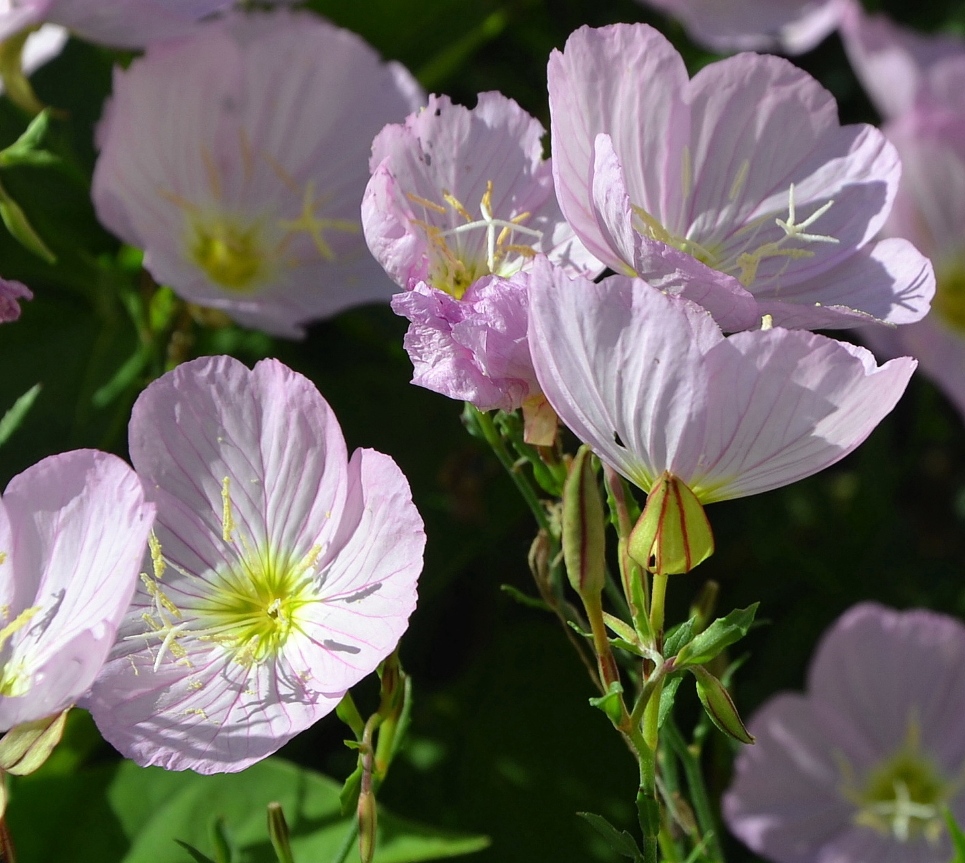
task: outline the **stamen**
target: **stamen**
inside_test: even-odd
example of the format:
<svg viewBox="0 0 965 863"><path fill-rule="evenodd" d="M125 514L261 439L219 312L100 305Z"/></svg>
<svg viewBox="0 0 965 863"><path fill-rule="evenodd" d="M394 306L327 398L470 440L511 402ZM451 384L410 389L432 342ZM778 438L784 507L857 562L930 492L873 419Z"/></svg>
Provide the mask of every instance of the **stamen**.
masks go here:
<svg viewBox="0 0 965 863"><path fill-rule="evenodd" d="M8 639L14 634L28 624L30 620L43 610L41 605L27 608L23 611L12 621L0 630L0 649L2 649Z"/></svg>
<svg viewBox="0 0 965 863"><path fill-rule="evenodd" d="M303 199L302 212L296 220L280 220L280 226L291 233L305 232L310 236L319 255L326 261L334 261L337 257L323 234L323 230L335 230L357 235L361 227L352 220L335 218L331 219L319 218L316 214L316 203L314 199L314 181L309 181L306 185Z"/></svg>
<svg viewBox="0 0 965 863"><path fill-rule="evenodd" d="M734 201L742 190L748 176L750 167L749 160L745 159L742 163L735 176L729 192L729 200Z"/></svg>

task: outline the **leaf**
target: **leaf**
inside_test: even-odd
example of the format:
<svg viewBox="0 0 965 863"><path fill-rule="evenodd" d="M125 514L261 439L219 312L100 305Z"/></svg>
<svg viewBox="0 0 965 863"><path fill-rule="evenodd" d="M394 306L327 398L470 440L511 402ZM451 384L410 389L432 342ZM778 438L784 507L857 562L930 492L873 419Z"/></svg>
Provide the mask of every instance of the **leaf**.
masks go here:
<svg viewBox="0 0 965 863"><path fill-rule="evenodd" d="M664 682L660 697L660 703L658 713L658 729L662 727L667 717L672 710L676 693L683 679L682 675L668 677Z"/></svg>
<svg viewBox="0 0 965 863"><path fill-rule="evenodd" d="M602 816L588 812L577 812L578 816L583 818L605 839L612 850L621 855L635 861L643 861L643 856L635 839L626 831L620 831Z"/></svg>
<svg viewBox="0 0 965 863"><path fill-rule="evenodd" d="M8 818L23 861L69 860L73 863L184 863L183 843L210 855L212 817L223 817L239 859L249 863L276 863L264 816L269 801L283 805L290 826L292 851L296 860L323 861L332 859L353 827L353 819L340 816L339 784L322 775L272 757L238 774L203 775L171 772L158 768L140 768L130 762L78 772L75 776L24 779L15 786ZM488 838L439 830L403 819L379 808L378 863L413 863L462 855L486 848ZM358 863L357 851L353 850L346 863ZM55 822L57 831L42 828Z"/></svg>
<svg viewBox="0 0 965 863"><path fill-rule="evenodd" d="M500 590L522 605L543 611L552 611L547 603L541 599L531 596L508 584L500 584Z"/></svg>
<svg viewBox="0 0 965 863"><path fill-rule="evenodd" d="M677 655L675 664L677 668L703 665L714 658L727 647L733 644L745 635L753 622L759 603L755 603L747 608L733 611L724 617L716 620L705 630L688 643L683 646Z"/></svg>
<svg viewBox="0 0 965 863"><path fill-rule="evenodd" d="M679 653L683 646L690 642L693 636L693 627L695 620L692 618L685 622L676 626L669 630L665 636L664 643L664 656L674 656Z"/></svg>
<svg viewBox="0 0 965 863"><path fill-rule="evenodd" d="M195 848L187 843L176 839L175 842L186 850L192 857L195 863L216 863L212 859L203 854Z"/></svg>
<svg viewBox="0 0 965 863"><path fill-rule="evenodd" d="M2 445L20 425L36 399L41 389L39 382L17 399L13 405L0 420L0 445Z"/></svg>

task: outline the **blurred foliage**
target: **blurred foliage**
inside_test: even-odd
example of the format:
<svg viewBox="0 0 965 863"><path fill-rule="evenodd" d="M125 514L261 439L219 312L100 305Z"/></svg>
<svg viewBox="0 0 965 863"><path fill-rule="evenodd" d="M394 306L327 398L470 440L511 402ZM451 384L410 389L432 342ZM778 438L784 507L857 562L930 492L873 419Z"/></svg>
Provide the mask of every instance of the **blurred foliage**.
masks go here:
<svg viewBox="0 0 965 863"><path fill-rule="evenodd" d="M622 829L633 825L634 766L601 713L587 706L591 683L551 616L513 602L500 583L532 593L525 561L533 526L495 460L460 428L460 405L407 384L412 370L400 344L406 325L385 307L362 308L313 326L304 342L283 342L233 328L205 329L183 307L151 318L148 307L156 288L96 220L86 192L95 159L94 127L110 88L110 66L122 56L72 41L62 55L33 76L38 95L61 111L45 145L62 160L59 168L0 167L0 178L58 260L48 265L0 231L2 275L27 282L35 294L18 323L0 328L0 416L36 383L43 386L32 409L1 450L0 481L50 453L91 445L125 454L126 424L133 398L170 358L229 351L249 363L271 354L312 378L336 411L350 446L369 446L393 455L409 478L430 537L418 606L401 651L417 693L411 739L379 796L393 812L462 833L489 835L492 844L471 859L484 863L612 861L608 844L574 813L591 809ZM670 584L668 619L680 621L704 580L721 582L720 610L760 603L761 624L743 641L751 656L737 676L736 695L745 717L773 691L802 685L807 659L820 632L849 605L869 597L900 608L920 605L965 616L965 438L960 417L928 382L917 379L896 410L856 453L830 471L784 490L710 508L719 550L707 564ZM212 778L168 774L156 785L88 733L75 732L44 774L15 785L9 817L21 844L20 862L188 860L169 840L176 828L155 826L152 807L179 814L177 837L206 848L209 816L221 811L217 790L234 783L259 802L250 812L226 808L228 829L254 860L268 859L263 805L282 798L295 834L309 821L334 832L338 786L286 764L270 763L240 775ZM413 70L431 90L472 105L476 91L500 89L547 123L545 59L578 26L633 20L656 23L680 46L693 69L712 59L687 41L680 27L630 0L316 0L311 5ZM835 92L844 122L877 120L850 71L837 37L797 61ZM285 747L285 757L342 779L356 759L341 743L346 732L333 715ZM965 3L955 0L916 4L885 0L876 5L908 25L965 31ZM0 148L17 139L28 122L12 105L0 99ZM715 792L726 784L730 748L719 736L707 762ZM424 859L386 843L378 862ZM359 687L359 706L375 707L377 688L368 681ZM328 844L297 853L297 860L324 863ZM684 702L683 727L696 720L696 698ZM732 842L729 860L752 859ZM149 831L132 845L134 825ZM76 763L87 772L66 775Z"/></svg>

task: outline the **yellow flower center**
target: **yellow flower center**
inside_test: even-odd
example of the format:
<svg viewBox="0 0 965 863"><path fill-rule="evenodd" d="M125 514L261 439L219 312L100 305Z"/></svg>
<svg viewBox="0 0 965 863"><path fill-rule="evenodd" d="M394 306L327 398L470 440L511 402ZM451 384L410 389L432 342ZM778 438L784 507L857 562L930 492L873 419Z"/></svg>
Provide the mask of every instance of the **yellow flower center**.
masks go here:
<svg viewBox="0 0 965 863"><path fill-rule="evenodd" d="M214 283L234 291L245 291L257 280L263 269L265 261L265 253L258 228L254 226L243 228L223 218L219 218L206 224L199 223L194 225L194 235L190 250L190 257Z"/></svg>

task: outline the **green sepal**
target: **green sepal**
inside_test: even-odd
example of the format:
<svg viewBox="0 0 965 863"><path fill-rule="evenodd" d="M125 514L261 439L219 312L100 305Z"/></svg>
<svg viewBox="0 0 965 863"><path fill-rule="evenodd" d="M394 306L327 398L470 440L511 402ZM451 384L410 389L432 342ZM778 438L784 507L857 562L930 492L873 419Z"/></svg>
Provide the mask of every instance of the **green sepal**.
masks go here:
<svg viewBox="0 0 965 863"><path fill-rule="evenodd" d="M70 707L58 714L20 724L7 731L0 740L0 771L19 776L24 776L33 773L43 765L61 739Z"/></svg>
<svg viewBox="0 0 965 863"><path fill-rule="evenodd" d="M723 684L706 669L699 666L689 669L696 678L697 693L707 715L720 731L740 743L749 744L754 743L754 737L748 733L729 694Z"/></svg>
<svg viewBox="0 0 965 863"><path fill-rule="evenodd" d="M37 383L17 399L12 406L0 420L0 445L6 442L11 435L21 424L40 392L41 384Z"/></svg>
<svg viewBox="0 0 965 863"><path fill-rule="evenodd" d="M712 530L701 502L683 480L666 470L653 484L641 515L631 532L628 545L628 553L640 566L655 574L666 575L687 573L713 554L714 540Z"/></svg>
<svg viewBox="0 0 965 863"><path fill-rule="evenodd" d="M753 623L759 603L755 603L746 608L733 611L724 617L716 620L706 629L681 648L676 655L675 666L679 668L703 665L715 658L726 648L735 643L745 636Z"/></svg>
<svg viewBox="0 0 965 863"><path fill-rule="evenodd" d="M44 166L60 164L61 160L54 154L39 148L49 129L51 110L47 107L32 119L27 128L14 143L0 151L0 166L6 167L19 165Z"/></svg>
<svg viewBox="0 0 965 863"><path fill-rule="evenodd" d="M612 850L622 856L639 863L645 859L635 839L629 832L619 830L615 827L604 817L590 812L576 812L578 816L584 819L607 843Z"/></svg>
<svg viewBox="0 0 965 863"><path fill-rule="evenodd" d="M591 697L589 700L590 705L599 709L605 713L615 725L621 723L623 716L623 707L622 696L624 691L622 685L619 681L612 681L606 694L599 697Z"/></svg>

